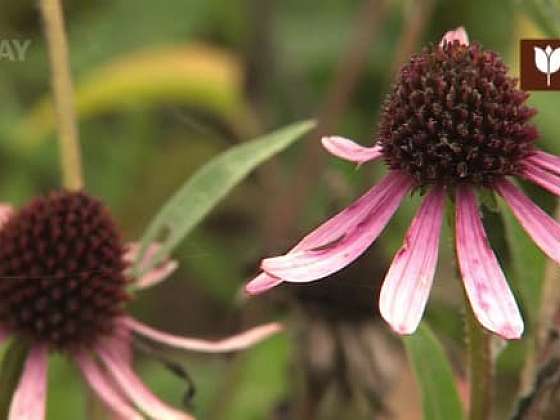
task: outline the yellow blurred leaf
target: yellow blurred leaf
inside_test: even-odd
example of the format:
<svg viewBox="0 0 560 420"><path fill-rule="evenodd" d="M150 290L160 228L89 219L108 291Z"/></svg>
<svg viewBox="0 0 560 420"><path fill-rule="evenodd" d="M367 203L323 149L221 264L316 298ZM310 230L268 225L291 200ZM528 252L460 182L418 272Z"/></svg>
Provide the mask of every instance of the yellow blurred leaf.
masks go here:
<svg viewBox="0 0 560 420"><path fill-rule="evenodd" d="M113 61L94 69L78 82L76 88L76 105L79 118L83 119L106 113L125 109L131 106L170 103L184 104L199 108L214 114L236 127L241 123L250 123L248 107L242 96L242 69L236 57L226 51L200 44L194 44L186 46L161 48L144 50L125 56L120 56ZM54 113L50 97L43 97L32 109L19 125L17 133L25 146L34 146L52 132L55 126Z"/></svg>

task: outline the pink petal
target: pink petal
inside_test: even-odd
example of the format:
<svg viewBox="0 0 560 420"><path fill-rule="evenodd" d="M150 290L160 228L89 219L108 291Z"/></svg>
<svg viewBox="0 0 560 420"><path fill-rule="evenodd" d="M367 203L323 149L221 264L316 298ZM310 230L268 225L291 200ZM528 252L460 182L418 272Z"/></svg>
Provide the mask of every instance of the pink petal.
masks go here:
<svg viewBox="0 0 560 420"><path fill-rule="evenodd" d="M469 40L468 35L464 27L461 26L452 31L448 31L443 37L440 43L440 47L448 43L452 43L457 40L461 45L469 46Z"/></svg>
<svg viewBox="0 0 560 420"><path fill-rule="evenodd" d="M174 347L186 350L213 353L224 353L242 350L250 347L274 335L283 330L282 324L276 323L271 323L252 328L239 334L217 341L210 341L198 339L175 336L152 328L129 317L123 319L123 323L135 332L155 341Z"/></svg>
<svg viewBox="0 0 560 420"><path fill-rule="evenodd" d="M46 346L42 345L35 345L30 351L27 357L19 383L11 402L8 419L11 420L40 420L45 418L47 382L48 351Z"/></svg>
<svg viewBox="0 0 560 420"><path fill-rule="evenodd" d="M107 406L124 419L136 419L141 420L144 418L129 403L122 395L119 389L111 381L91 356L85 354L81 354L74 357L77 363L86 380L90 386Z"/></svg>
<svg viewBox="0 0 560 420"><path fill-rule="evenodd" d="M263 260L262 265L263 270L275 277L292 282L307 282L319 279L340 270L358 258L375 240L387 224L397 209L405 195L412 188L413 182L408 176L393 172L366 194L353 206L347 209L347 214L341 213L307 236L302 242L309 241L314 247L310 249L306 247L302 250L297 249L283 256Z"/></svg>
<svg viewBox="0 0 560 420"><path fill-rule="evenodd" d="M473 310L478 320L484 327L506 339L515 339L520 338L524 327L517 305L496 257L489 244L481 221L475 195L471 188L467 186L461 185L457 187L456 201L456 247L459 264L466 292Z"/></svg>
<svg viewBox="0 0 560 420"><path fill-rule="evenodd" d="M542 168L542 167L531 161L526 161L523 166L523 171L522 173L523 177L556 195L560 196L560 176L556 174L550 172Z"/></svg>
<svg viewBox="0 0 560 420"><path fill-rule="evenodd" d="M250 295L255 295L263 293L276 286L283 282L282 280L269 275L265 273L260 273L260 274L248 283L247 283L245 287L245 291Z"/></svg>
<svg viewBox="0 0 560 420"><path fill-rule="evenodd" d="M376 185L364 194L352 204L324 223L306 236L293 248L288 253L288 255L297 251L304 250L309 250L327 245L339 239L343 236L351 229L365 218L377 204L376 196L386 189L399 185L407 185L410 189L411 181L407 176L397 172L391 172ZM265 273L262 273L246 285L246 291L250 294L255 294L262 293L280 284L283 280Z"/></svg>
<svg viewBox="0 0 560 420"><path fill-rule="evenodd" d="M442 188L434 188L424 200L407 233L404 244L397 253L387 274L380 293L380 312L383 317L398 334L412 334L416 329L421 319L432 285L437 263L439 241L443 216L445 192Z"/></svg>
<svg viewBox="0 0 560 420"><path fill-rule="evenodd" d="M133 287L137 289L144 289L155 285L166 279L170 275L178 268L178 263L174 260L168 259L147 273L138 278L134 283ZM139 264L140 270L144 272L143 267L145 267L157 253L161 246L156 243L152 243L147 249ZM126 252L124 257L125 261L131 264L136 260L140 247L139 243L134 242L128 245L128 251Z"/></svg>
<svg viewBox="0 0 560 420"><path fill-rule="evenodd" d="M151 417L169 420L195 420L192 416L171 407L159 400L144 384L136 374L132 371L130 366L118 353L118 349L104 348L98 348L97 352L106 367L108 371L119 386L121 391L144 412Z"/></svg>
<svg viewBox="0 0 560 420"><path fill-rule="evenodd" d="M4 203L0 203L0 227L2 227L8 220L13 213L14 212L14 208L10 204Z"/></svg>
<svg viewBox="0 0 560 420"><path fill-rule="evenodd" d="M333 155L352 162L361 163L377 159L382 157L382 147L377 145L372 147L365 147L358 144L351 140L337 136L333 136L329 137L323 137L321 141L324 147Z"/></svg>
<svg viewBox="0 0 560 420"><path fill-rule="evenodd" d="M560 176L560 157L558 156L541 151L537 151L536 153L526 159L526 161L532 162L553 173Z"/></svg>
<svg viewBox="0 0 560 420"><path fill-rule="evenodd" d="M552 259L560 264L560 224L547 214L535 204L523 193L510 182L506 180L502 180L496 184L497 191L501 194L510 207L513 213L523 227L533 240L541 249L546 254Z"/></svg>

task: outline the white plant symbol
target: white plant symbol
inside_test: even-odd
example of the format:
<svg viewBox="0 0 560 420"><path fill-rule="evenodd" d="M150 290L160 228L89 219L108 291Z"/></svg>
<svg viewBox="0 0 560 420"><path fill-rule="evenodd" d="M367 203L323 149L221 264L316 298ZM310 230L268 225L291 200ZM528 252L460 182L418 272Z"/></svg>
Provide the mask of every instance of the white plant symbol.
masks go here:
<svg viewBox="0 0 560 420"><path fill-rule="evenodd" d="M560 69L560 48L554 49L548 44L544 50L538 47L534 46L535 56L535 63L538 70L543 73L547 74L547 87L550 87L550 82L551 74L558 72Z"/></svg>

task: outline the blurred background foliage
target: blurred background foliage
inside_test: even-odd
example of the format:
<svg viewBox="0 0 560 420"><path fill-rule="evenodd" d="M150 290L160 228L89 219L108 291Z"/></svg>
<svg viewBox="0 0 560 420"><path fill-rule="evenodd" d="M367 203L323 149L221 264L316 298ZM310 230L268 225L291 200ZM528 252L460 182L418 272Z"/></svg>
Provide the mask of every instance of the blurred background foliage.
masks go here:
<svg viewBox="0 0 560 420"><path fill-rule="evenodd" d="M174 251L182 266L168 282L136 298L131 307L146 323L189 335L217 337L269 319L284 318L290 327L287 334L270 340L243 354L226 357L172 354L188 368L198 387L191 409L199 418L219 420L301 419L421 418L420 398L399 341L378 318L376 294L393 252L399 247L419 198L407 201L376 245L356 264L317 286L280 288L260 298L248 299L240 292L243 283L256 273L260 257L281 252L327 215L344 206L382 174L382 165L357 169L327 156L318 142L320 133L336 133L371 144L381 102L401 61L427 43L437 42L446 30L464 24L473 40L499 52L515 73L518 68L518 39L557 34L559 9L554 1L420 0L243 0L100 0L93 2L66 0L65 6L88 191L106 200L130 241L139 237L162 204L204 162L230 146L290 122L318 116L318 130L263 167L240 186ZM24 0L3 3L0 25L0 38L32 40L25 62L0 61L0 199L21 205L33 196L59 187L59 173L49 89L49 70L36 1ZM546 260L506 212L486 212L485 223L522 307L528 330L525 339L500 347L497 372L499 409L495 418L506 418L519 387L524 359L531 352ZM464 388L465 363L460 284L455 277L449 240L443 240L439 268L426 319L436 332L452 362L460 390ZM56 357L49 372L49 419L66 420L90 417L107 418L101 407L90 399L73 367ZM533 93L530 102L540 109L537 119L543 148L560 154L559 94ZM166 400L179 406L186 386L159 363L139 355L142 375L155 391ZM527 190L546 210L553 211L553 198L534 187Z"/></svg>

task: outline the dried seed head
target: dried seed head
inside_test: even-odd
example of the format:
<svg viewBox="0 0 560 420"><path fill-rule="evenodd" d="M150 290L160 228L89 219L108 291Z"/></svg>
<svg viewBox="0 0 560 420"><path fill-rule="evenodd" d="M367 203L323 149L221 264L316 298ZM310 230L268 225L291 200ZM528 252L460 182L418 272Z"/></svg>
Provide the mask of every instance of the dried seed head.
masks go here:
<svg viewBox="0 0 560 420"><path fill-rule="evenodd" d="M122 312L123 303L127 298L125 287L126 279L123 272L126 267L123 258L124 249L117 229L109 213L99 201L82 192L55 192L45 197L37 198L11 217L0 231L0 324L33 340L45 342L54 349L67 350L92 345L99 336L112 330L114 317Z"/></svg>
<svg viewBox="0 0 560 420"><path fill-rule="evenodd" d="M525 105L528 94L516 88L517 80L507 75L507 68L496 53L481 48L478 44L465 45L455 41L425 49L421 54L414 56L401 69L391 93L387 97L381 117L377 140L382 145L387 164L394 169L404 170L414 177L420 186L436 183L451 185L463 182L488 186L502 176L519 174L521 160L533 151L533 142L538 136L537 129L528 121L537 111Z"/></svg>

